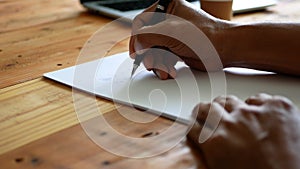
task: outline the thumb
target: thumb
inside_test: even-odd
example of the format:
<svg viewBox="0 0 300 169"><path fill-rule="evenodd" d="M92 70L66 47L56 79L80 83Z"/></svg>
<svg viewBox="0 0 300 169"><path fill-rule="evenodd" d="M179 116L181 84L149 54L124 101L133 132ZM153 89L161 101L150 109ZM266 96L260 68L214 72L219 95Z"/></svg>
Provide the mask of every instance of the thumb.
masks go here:
<svg viewBox="0 0 300 169"><path fill-rule="evenodd" d="M145 26L140 29L136 32L136 39L139 44L139 49L145 49L150 48L155 46L166 47L170 47L172 44L169 43L174 41L172 39L168 34L169 30L166 30L170 28L169 27L168 25L164 24L166 22L161 22L161 23L154 25L149 26Z"/></svg>

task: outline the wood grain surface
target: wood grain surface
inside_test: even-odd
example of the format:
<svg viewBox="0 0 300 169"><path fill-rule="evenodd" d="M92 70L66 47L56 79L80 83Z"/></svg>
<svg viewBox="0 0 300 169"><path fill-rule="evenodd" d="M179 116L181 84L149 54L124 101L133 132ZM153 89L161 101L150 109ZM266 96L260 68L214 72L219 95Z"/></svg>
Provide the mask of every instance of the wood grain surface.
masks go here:
<svg viewBox="0 0 300 169"><path fill-rule="evenodd" d="M42 78L43 73L71 66L76 64L78 56L84 45L94 33L112 21L108 18L91 14L81 7L78 0L0 0L0 168L6 169L23 168L53 168L57 169L76 168L94 169L101 168L205 168L197 151L182 136L187 127L163 118L159 118L148 124L138 125L125 119L119 114L119 110L132 117L143 114L143 118L154 117L138 110L120 105L82 93L85 99L77 101L76 107L85 109L86 113L79 115L83 125L98 126L96 119L103 116L110 120L110 124L119 132L135 138L151 137L166 140L161 140L160 146L167 147L175 140L170 138L183 138L180 142L171 150L154 157L142 159L132 159L118 156L108 152L96 145L86 134L79 123L78 116L75 110L72 89L47 79ZM266 10L234 16L233 21L243 22L272 20L279 21L300 21L300 0L281 0L277 6L271 7ZM121 41L110 41L116 45L105 54L107 55L128 50L128 38ZM96 138L104 138L111 139L112 144L127 145L121 140L117 140L107 132L103 132L99 127L92 135ZM130 26L120 24L113 32L117 35L130 30ZM176 131L167 138L158 137L172 125ZM91 54L85 61L97 58L98 54ZM96 111L91 107L97 105L101 112ZM136 146L129 143L133 151Z"/></svg>
<svg viewBox="0 0 300 169"><path fill-rule="evenodd" d="M138 169L142 167L145 168L162 168L160 169L171 168L177 169L184 168L204 168L199 155L192 146L187 143L182 135L186 127L179 124L174 124L169 120L161 118L157 119L149 125L136 124L132 122L124 122L129 120L125 120L115 109L105 114L106 121L109 121L110 125L120 132L134 138L156 137L167 128L173 125L174 130L176 130L173 135L169 135L169 138L156 138L163 144L172 144L176 147L169 151L165 151L161 155L147 158L136 159L117 156L104 150L95 144L86 134L82 129L80 125L77 125L43 138L20 148L0 156L1 168L17 169L18 168L40 168L47 169L53 168L57 169L68 168L83 168L87 169L104 168L116 169L121 168L134 168ZM98 137L99 139L103 139L107 138L117 146L120 152L125 151L141 148L135 144L123 142L125 148L119 144L120 140L116 140L109 131L107 131L100 127L94 127L98 129L93 130L93 133L89 133L93 138ZM94 118L85 122L92 126L98 126L97 119ZM184 139L178 143L180 144L173 144L175 139L173 138L181 138Z"/></svg>

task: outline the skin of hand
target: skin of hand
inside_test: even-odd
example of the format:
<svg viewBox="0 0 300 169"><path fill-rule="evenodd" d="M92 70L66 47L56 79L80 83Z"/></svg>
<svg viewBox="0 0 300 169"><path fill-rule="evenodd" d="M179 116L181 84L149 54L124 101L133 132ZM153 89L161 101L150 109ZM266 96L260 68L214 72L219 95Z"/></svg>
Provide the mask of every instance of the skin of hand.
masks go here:
<svg viewBox="0 0 300 169"><path fill-rule="evenodd" d="M219 97L215 99L210 103L200 103L194 110L194 114L196 118L196 122L188 134L188 139L201 150L207 168L212 169L263 169L287 168L292 169L300 167L300 116L299 111L293 103L285 97L279 96L273 96L266 94L258 94L258 95L250 97L244 102L236 97L232 96L224 97ZM204 143L199 143L199 133L204 129L203 125L208 115L209 112L214 116L221 116L221 119L215 131L211 131L212 135Z"/></svg>
<svg viewBox="0 0 300 169"><path fill-rule="evenodd" d="M179 61L183 61L191 67L203 71L207 69L193 51L187 46L178 40L161 34L158 32L163 32L163 30L174 31L170 33L181 33L186 30L187 24L173 19L167 18L163 21L154 25L148 25L151 21L152 15L150 14L144 15L148 12L154 12L157 4L153 4L152 6L146 9L144 13L139 15L134 19L132 29L132 35L129 46L130 55L133 59L136 57L136 53L142 53L139 51L144 51L145 56L143 62L147 70L152 70L161 79L175 78L176 72L174 65ZM177 16L193 24L201 30L211 41L215 47L218 46L218 40L216 35L218 28L225 25L222 21L213 17L201 10L196 10L187 2L183 0L172 0L168 7L167 13ZM165 47L172 51L154 50L145 50L155 46ZM223 69L210 66L213 71ZM147 31L154 32L153 34L147 33L142 33ZM188 33L192 34L192 32L183 32Z"/></svg>
<svg viewBox="0 0 300 169"><path fill-rule="evenodd" d="M300 67L298 64L300 60L299 54L300 50L299 46L300 34L300 23L294 22L274 22L238 23L230 22L218 19L208 14L202 10L196 9L187 2L183 0L172 0L168 7L167 13L182 18L184 21L175 19L167 16L165 20L154 25L151 25L152 15L148 13L155 11L156 4L152 5L143 13L139 15L134 19L132 29L132 35L129 46L130 56L134 59L137 53L144 53L145 55L143 62L146 68L152 71L162 79L175 78L176 72L174 66L179 60L183 61L192 68L203 71L219 71L226 67L241 67L275 72L285 74L300 76ZM197 32L190 32L187 22L183 22L187 21L203 32L213 45L219 56L222 65L214 64L214 59L209 58L209 53L197 55L185 44L180 41L180 39L175 39L160 32L168 32L168 34L176 34L191 35L189 39L201 49L206 42L192 36ZM172 52L161 52L149 49L157 46L169 49Z"/></svg>

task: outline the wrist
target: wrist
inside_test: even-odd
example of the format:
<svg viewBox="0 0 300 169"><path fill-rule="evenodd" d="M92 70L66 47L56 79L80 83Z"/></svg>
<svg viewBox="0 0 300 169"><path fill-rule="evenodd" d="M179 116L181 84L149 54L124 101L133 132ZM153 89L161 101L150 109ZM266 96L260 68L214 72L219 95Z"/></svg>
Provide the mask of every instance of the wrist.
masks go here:
<svg viewBox="0 0 300 169"><path fill-rule="evenodd" d="M230 53L231 51L229 45L230 47L230 43L228 43L228 39L231 37L228 37L228 32L227 32L233 25L233 23L227 21L214 18L213 18L210 23L210 25L205 28L204 29L202 24L202 28L201 28L206 35L210 40L218 54L224 68L227 66L230 61L231 54Z"/></svg>

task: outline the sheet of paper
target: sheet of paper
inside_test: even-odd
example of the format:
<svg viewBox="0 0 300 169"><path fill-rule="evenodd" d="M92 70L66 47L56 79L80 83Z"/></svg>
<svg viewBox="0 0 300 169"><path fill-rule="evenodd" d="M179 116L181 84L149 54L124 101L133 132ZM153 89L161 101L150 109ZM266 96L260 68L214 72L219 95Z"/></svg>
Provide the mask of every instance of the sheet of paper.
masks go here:
<svg viewBox="0 0 300 169"><path fill-rule="evenodd" d="M232 94L244 99L252 95L262 92L271 94L287 96L299 106L300 102L300 78L291 77L278 75L273 73L238 68L226 69L225 72L206 73L197 71L192 71L183 63L179 63L175 66L179 73L175 79L167 80L160 80L154 76L153 72L149 72L141 65L132 79L130 77L133 60L128 57L128 53L126 52L83 64L44 74L44 76L59 82L96 95L103 98L111 100L115 102L122 103L140 108L149 110L150 112L158 114L174 120L185 122L189 121L191 113L195 105L201 101L210 101L215 97L221 95L227 95Z"/></svg>

